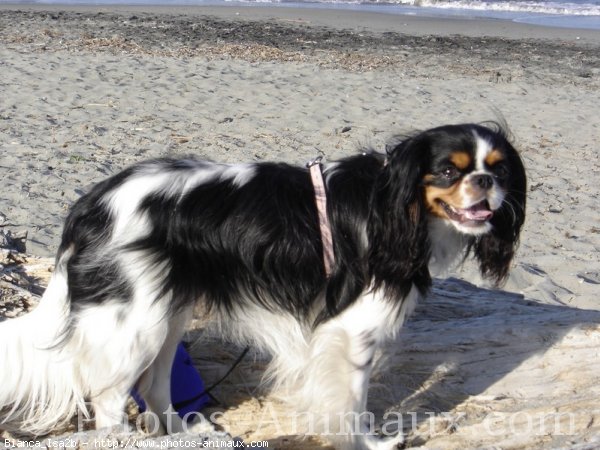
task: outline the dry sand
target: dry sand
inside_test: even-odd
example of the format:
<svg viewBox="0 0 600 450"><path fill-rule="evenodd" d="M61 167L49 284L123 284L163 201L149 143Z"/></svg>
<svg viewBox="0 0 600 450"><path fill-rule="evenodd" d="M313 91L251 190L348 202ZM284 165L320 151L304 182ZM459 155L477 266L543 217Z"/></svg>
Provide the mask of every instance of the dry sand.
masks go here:
<svg viewBox="0 0 600 450"><path fill-rule="evenodd" d="M467 21L269 8L194 8L145 11L139 8L22 8L0 6L0 116L1 232L28 232L27 252L49 258L56 250L66 209L92 184L138 160L164 155L193 155L226 162L276 160L302 163L320 153L330 160L368 145L379 149L395 133L450 123L495 119L501 114L510 126L527 168L530 186L527 221L511 277L503 292L475 286L477 278L471 266L440 281L396 342L387 348L388 364L373 380L371 409L381 415L386 411L419 412L419 429L410 426L409 443L434 448L552 448L590 445L600 435L600 298L600 215L598 211L600 122L597 117L600 81L600 32L541 28L494 21ZM229 430L247 439L265 438L278 447L319 447L314 442L292 443L286 430L265 424L272 401L257 396L255 389L262 361L246 360L218 393L230 407L222 422ZM1 302L9 315L36 302L6 284L30 288L39 284L14 272L20 265L5 259ZM216 350L207 344L195 352L206 379L216 378L236 356L235 349ZM559 412L572 415L574 427L527 430L527 417ZM29 265L46 274L50 261L29 259ZM427 412L438 412L437 418L427 421ZM510 431L511 423L523 432Z"/></svg>

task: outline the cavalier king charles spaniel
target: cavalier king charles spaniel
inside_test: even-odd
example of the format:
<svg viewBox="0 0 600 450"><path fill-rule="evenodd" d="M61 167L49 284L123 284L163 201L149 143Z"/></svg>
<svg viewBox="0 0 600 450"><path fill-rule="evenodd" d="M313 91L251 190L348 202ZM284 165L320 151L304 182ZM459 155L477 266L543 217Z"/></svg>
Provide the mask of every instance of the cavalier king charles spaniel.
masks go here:
<svg viewBox="0 0 600 450"><path fill-rule="evenodd" d="M393 448L402 436L383 439L352 417L366 411L369 378L377 348L395 335L420 296L427 294L434 274L473 255L483 275L498 284L506 278L524 220L526 196L526 174L519 155L498 125L461 124L444 126L406 136L384 154L371 151L322 165L334 259L328 274L323 261L324 248L315 191L307 168L280 163L266 162L230 165L191 159L160 159L139 163L102 182L75 203L66 221L53 275L38 307L27 315L0 324L0 428L43 434L91 404L97 428L121 424L129 392L135 386L169 433L183 431L188 424L174 414L170 399L171 364L189 318L195 313L223 339L252 346L273 356L266 376L272 387L283 393L295 409L326 418L346 417L332 433L339 447L360 449Z"/></svg>

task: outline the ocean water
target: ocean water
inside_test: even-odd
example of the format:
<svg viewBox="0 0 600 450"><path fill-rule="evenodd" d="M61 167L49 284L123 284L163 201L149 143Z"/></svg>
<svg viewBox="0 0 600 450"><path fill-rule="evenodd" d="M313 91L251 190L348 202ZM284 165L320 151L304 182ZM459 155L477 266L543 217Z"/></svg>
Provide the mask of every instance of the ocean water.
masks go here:
<svg viewBox="0 0 600 450"><path fill-rule="evenodd" d="M0 0L0 3L47 4L66 4L70 5L81 4L106 5L114 4L135 5L212 5L240 4L253 5L270 5L282 7L300 7L359 10L395 14L471 17L490 18L557 27L565 27L600 30L600 0L121 0Z"/></svg>

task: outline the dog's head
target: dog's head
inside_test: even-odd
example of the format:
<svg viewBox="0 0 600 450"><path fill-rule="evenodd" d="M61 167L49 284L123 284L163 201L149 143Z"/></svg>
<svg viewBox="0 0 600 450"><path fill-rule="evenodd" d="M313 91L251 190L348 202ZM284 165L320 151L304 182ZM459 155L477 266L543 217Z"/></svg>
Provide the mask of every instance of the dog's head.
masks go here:
<svg viewBox="0 0 600 450"><path fill-rule="evenodd" d="M517 244L520 231L524 221L526 181L525 172L521 159L501 128L497 125L487 126L472 124L443 126L419 133L404 139L388 151L388 160L380 190L399 214L389 211L390 223L398 234L398 244L416 265L423 265L425 260L417 258L419 253L427 253L432 237L428 235L427 224L434 219L443 221L467 238L469 249L473 251L479 262L482 274L499 284L505 279Z"/></svg>

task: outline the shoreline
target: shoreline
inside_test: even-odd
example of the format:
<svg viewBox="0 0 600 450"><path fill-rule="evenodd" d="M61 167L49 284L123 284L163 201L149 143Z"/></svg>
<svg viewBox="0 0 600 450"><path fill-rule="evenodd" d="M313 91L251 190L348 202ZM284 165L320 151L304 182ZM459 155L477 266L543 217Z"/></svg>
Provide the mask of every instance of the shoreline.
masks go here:
<svg viewBox="0 0 600 450"><path fill-rule="evenodd" d="M163 7L114 7L76 6L72 8L36 6L23 9L0 5L0 43L10 46L28 45L31 51L83 51L162 56L181 58L197 57L242 59L250 62L269 61L314 63L321 67L362 72L383 69L403 68L407 73L417 76L480 75L484 73L495 82L511 81L517 75L532 81L550 74L563 80L595 88L599 81L600 67L600 32L568 36L553 29L541 37L533 38L539 27L511 24L522 32L516 34L502 21L473 21L468 33L457 34L458 29L464 29L464 20L427 19L418 17L408 17L406 22L391 22L385 14L341 13L332 11L322 15L318 10L265 7L185 7L168 9Z"/></svg>
<svg viewBox="0 0 600 450"><path fill-rule="evenodd" d="M425 15L401 14L315 7L282 7L262 4L254 5L209 5L205 6L111 5L9 4L8 4L0 4L0 11L10 11L55 12L62 11L78 13L129 13L138 14L142 13L174 16L185 15L191 17L212 16L227 20L244 20L255 21L274 20L309 26L327 27L338 30L365 31L378 34L391 32L419 36L431 35L442 36L460 35L470 37L489 37L515 39L547 39L600 45L600 30L579 28L557 27L512 21L513 20L475 17L459 17L451 15Z"/></svg>

